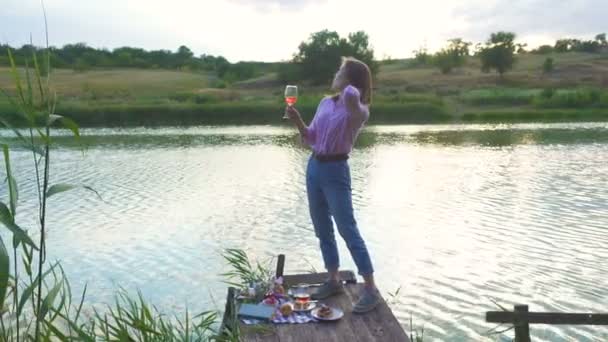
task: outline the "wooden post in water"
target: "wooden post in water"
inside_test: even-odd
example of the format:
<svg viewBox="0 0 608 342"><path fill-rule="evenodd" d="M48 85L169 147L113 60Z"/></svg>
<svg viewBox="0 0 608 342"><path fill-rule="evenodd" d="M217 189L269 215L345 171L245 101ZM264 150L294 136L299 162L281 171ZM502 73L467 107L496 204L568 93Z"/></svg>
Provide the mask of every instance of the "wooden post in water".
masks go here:
<svg viewBox="0 0 608 342"><path fill-rule="evenodd" d="M514 308L515 318L514 322L515 338L514 342L531 342L529 328L529 323L527 317L528 309L528 305L515 305Z"/></svg>
<svg viewBox="0 0 608 342"><path fill-rule="evenodd" d="M233 287L229 287L228 291L223 319L220 328L220 334L225 337L227 333L228 334L237 330L239 322L235 318L237 314L236 309L235 302L237 294L237 289Z"/></svg>
<svg viewBox="0 0 608 342"><path fill-rule="evenodd" d="M285 259L285 255L283 254L279 254L278 257L276 271L275 275L277 279L283 276L284 272Z"/></svg>

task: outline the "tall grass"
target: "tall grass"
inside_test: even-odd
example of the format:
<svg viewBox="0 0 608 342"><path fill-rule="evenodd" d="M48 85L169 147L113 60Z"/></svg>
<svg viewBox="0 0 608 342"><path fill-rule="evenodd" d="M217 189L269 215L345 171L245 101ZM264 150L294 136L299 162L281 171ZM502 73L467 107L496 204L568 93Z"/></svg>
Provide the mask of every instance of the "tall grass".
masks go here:
<svg viewBox="0 0 608 342"><path fill-rule="evenodd" d="M217 336L216 332L211 328L216 324L217 313L213 311L205 312L192 316L187 309L183 317L167 317L146 302L140 292L134 300L125 290L118 293L116 301L113 306L108 306L106 313L95 312L95 317L92 323L87 326L90 336L102 337L105 341L144 341L158 342L169 341L208 341Z"/></svg>
<svg viewBox="0 0 608 342"><path fill-rule="evenodd" d="M220 338L226 339L232 341L239 341L242 334L237 313L237 298L240 293L247 292L251 288L255 290L256 295L247 299L248 302L258 303L263 299L273 283L273 277L270 265L273 261L272 259L265 263L255 262L251 261L245 251L238 249L225 249L222 255L228 266L228 271L222 274L225 279L225 283L231 286L227 300L222 327L220 333ZM266 332L267 327L263 326L257 328L262 332Z"/></svg>
<svg viewBox="0 0 608 342"><path fill-rule="evenodd" d="M223 257L231 269L221 275L226 278L226 283L241 289L253 286L269 286L272 277L272 273L269 266L256 262L255 264L250 261L246 253L240 249L226 249L223 254Z"/></svg>
<svg viewBox="0 0 608 342"><path fill-rule="evenodd" d="M50 264L47 260L46 232L48 228L49 199L75 189L83 189L97 194L94 189L82 184L53 183L50 170L55 127L60 126L70 130L75 140L80 138L79 127L71 118L56 114L56 95L51 89L50 74L41 75L41 67L36 53L26 60L25 73L20 73L9 49L10 72L14 83L12 94L3 89L6 100L13 108L12 115L0 114L0 123L15 134L15 138L1 144L6 180L6 201L0 201L0 223L8 230L0 236L0 341L12 342L29 341L193 341L234 340L231 334L219 335L217 329L217 313L210 311L192 315L187 311L182 317L169 317L161 313L140 295L133 297L123 290L117 292L115 302L103 310L85 308L86 286L77 303L72 301L74 297L66 274L59 263ZM32 165L29 178L35 191L38 205L36 212L25 215L36 215L36 226L26 230L20 222L19 207L19 188L23 187L15 177L11 162L11 150L24 148L31 153ZM48 52L44 57L45 70L50 70L50 59ZM84 311L94 314L85 316ZM2 236L9 236L5 241Z"/></svg>
<svg viewBox="0 0 608 342"><path fill-rule="evenodd" d="M575 89L556 89L548 88L543 90L534 89L495 88L497 89L486 89L469 91L460 96L460 100L464 103L471 105L481 106L500 105L533 105L538 108L567 109L602 108L608 108L608 92L598 89L591 88Z"/></svg>
<svg viewBox="0 0 608 342"><path fill-rule="evenodd" d="M548 90L543 92L534 98L533 104L539 108L569 108L573 109L592 108L608 108L608 91L591 88L583 88L585 89L561 90Z"/></svg>
<svg viewBox="0 0 608 342"><path fill-rule="evenodd" d="M495 88L493 89L478 89L469 91L461 95L459 99L464 103L471 105L481 106L502 105L529 105L533 100L542 90L536 89L527 89L505 88Z"/></svg>
<svg viewBox="0 0 608 342"><path fill-rule="evenodd" d="M4 241L0 240L0 308L6 309L0 317L0 322L5 340L9 341L27 339L38 341L50 333L52 324L58 315L52 311L56 300L61 297L60 307L66 304L63 273L57 275L55 265L46 270L46 232L47 202L50 197L78 187L70 184L51 184L49 172L51 141L52 143L51 128L55 123L60 123L71 130L76 138L80 137L78 127L71 119L55 114L55 97L49 86L50 76L42 77L36 53L32 54L31 60L26 61L24 80L17 70L13 56L9 49L8 56L16 91L15 96L11 97L4 91L9 102L15 107L20 118L28 126L24 134L12 125L13 118L1 117L0 121L5 127L12 130L20 141L31 153L34 167L32 171L38 201L37 225L38 243L35 243L26 230L21 227L17 220L17 213L19 194L17 182L12 172L10 154L11 145L2 145L8 188L8 205L0 201L0 220L12 235L12 252L13 271L12 276L10 270L10 259ZM27 276L21 280L19 272L21 260ZM31 310L25 310L27 302L31 303ZM48 67L50 58L47 52L46 61ZM5 302L9 302L9 308L4 307ZM9 279L13 280L9 289ZM7 293L13 296L6 298Z"/></svg>
<svg viewBox="0 0 608 342"><path fill-rule="evenodd" d="M57 111L72 118L85 126L102 126L106 127L121 126L197 125L282 125L286 123L281 118L285 109L284 105L271 102L226 102L198 104L190 102L178 103L102 103L91 105L81 102L64 101L57 106ZM454 119L448 112L447 108L432 103L414 102L401 104L379 103L373 104L371 110L370 124L436 123L450 121ZM318 103L310 104L303 103L298 105L298 109L301 113L303 118L307 122L311 120L317 108ZM13 111L3 115L7 117L15 117L15 124L21 126L25 124Z"/></svg>

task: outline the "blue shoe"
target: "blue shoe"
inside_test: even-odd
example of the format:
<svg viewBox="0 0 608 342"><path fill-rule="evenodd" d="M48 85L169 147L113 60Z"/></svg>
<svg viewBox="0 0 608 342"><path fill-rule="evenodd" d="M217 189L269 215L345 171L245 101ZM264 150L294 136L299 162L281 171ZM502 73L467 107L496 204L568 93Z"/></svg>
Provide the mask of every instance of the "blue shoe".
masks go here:
<svg viewBox="0 0 608 342"><path fill-rule="evenodd" d="M379 292L376 288L369 290L371 289L364 288L361 292L358 302L354 305L353 309L353 313L361 314L371 311L376 308L381 301L381 297Z"/></svg>
<svg viewBox="0 0 608 342"><path fill-rule="evenodd" d="M344 288L341 282L331 281L327 281L319 287L316 290L310 297L314 300L320 300L328 298L332 296L344 293Z"/></svg>

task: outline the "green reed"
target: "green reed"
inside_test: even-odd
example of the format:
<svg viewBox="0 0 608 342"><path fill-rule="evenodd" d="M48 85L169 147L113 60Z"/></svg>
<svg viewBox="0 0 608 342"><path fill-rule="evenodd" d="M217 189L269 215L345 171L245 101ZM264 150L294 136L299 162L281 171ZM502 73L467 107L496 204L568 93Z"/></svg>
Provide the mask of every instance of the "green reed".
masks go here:
<svg viewBox="0 0 608 342"><path fill-rule="evenodd" d="M0 237L0 340L9 342L34 341L194 341L231 340L229 334L218 335L217 312L208 311L193 315L187 311L182 317L168 317L146 302L140 292L135 298L122 289L117 293L115 302L101 311L91 307L85 307L86 285L78 301L74 302L71 286L59 262L51 263L47 262L46 234L49 224L47 220L50 200L64 192L76 189L84 189L98 195L94 189L82 184L53 183L49 167L55 142L53 132L59 127L69 130L77 143L80 138L79 126L72 119L56 113L57 103L56 96L50 85L50 59L47 35L47 46L44 57L45 67L41 68L37 54L33 51L31 57L25 61L25 74L20 74L10 49L8 55L14 88L11 94L1 89L14 114L0 114L0 124L14 133L15 138L6 140L0 146L4 160L6 200L0 202L0 222L8 231ZM33 179L37 201L36 226L25 228L17 214L19 205L19 185L11 166L11 150L25 150L31 153L32 166L28 171ZM47 70L46 75L42 75L41 70ZM5 241L2 236L11 238Z"/></svg>

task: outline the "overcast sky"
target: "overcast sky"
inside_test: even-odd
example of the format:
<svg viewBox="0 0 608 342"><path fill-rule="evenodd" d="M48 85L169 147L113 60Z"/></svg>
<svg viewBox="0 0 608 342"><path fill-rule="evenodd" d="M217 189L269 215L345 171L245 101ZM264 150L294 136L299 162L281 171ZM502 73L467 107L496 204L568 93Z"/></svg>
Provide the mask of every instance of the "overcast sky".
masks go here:
<svg viewBox="0 0 608 342"><path fill-rule="evenodd" d="M462 0L458 1L420 0L259 0L255 1L241 0L46 0L46 5L49 24L50 44L58 46L68 43L85 42L90 46L112 48L124 46L174 50L181 45L189 46L196 54L222 55L234 62L241 60L276 61L290 59L301 41L307 39L310 33L324 29L334 30L343 35L359 30L367 31L378 58L389 56L396 58L411 56L413 50L425 44L431 50L437 50L449 38L459 37L475 42L484 41L492 31L507 30L516 32L520 41L535 46L544 43L553 43L556 38L570 36L591 39L598 33L608 31L608 0ZM29 42L31 32L35 45L42 45L44 36L42 11L39 0L3 0L0 9L0 43L19 45Z"/></svg>

